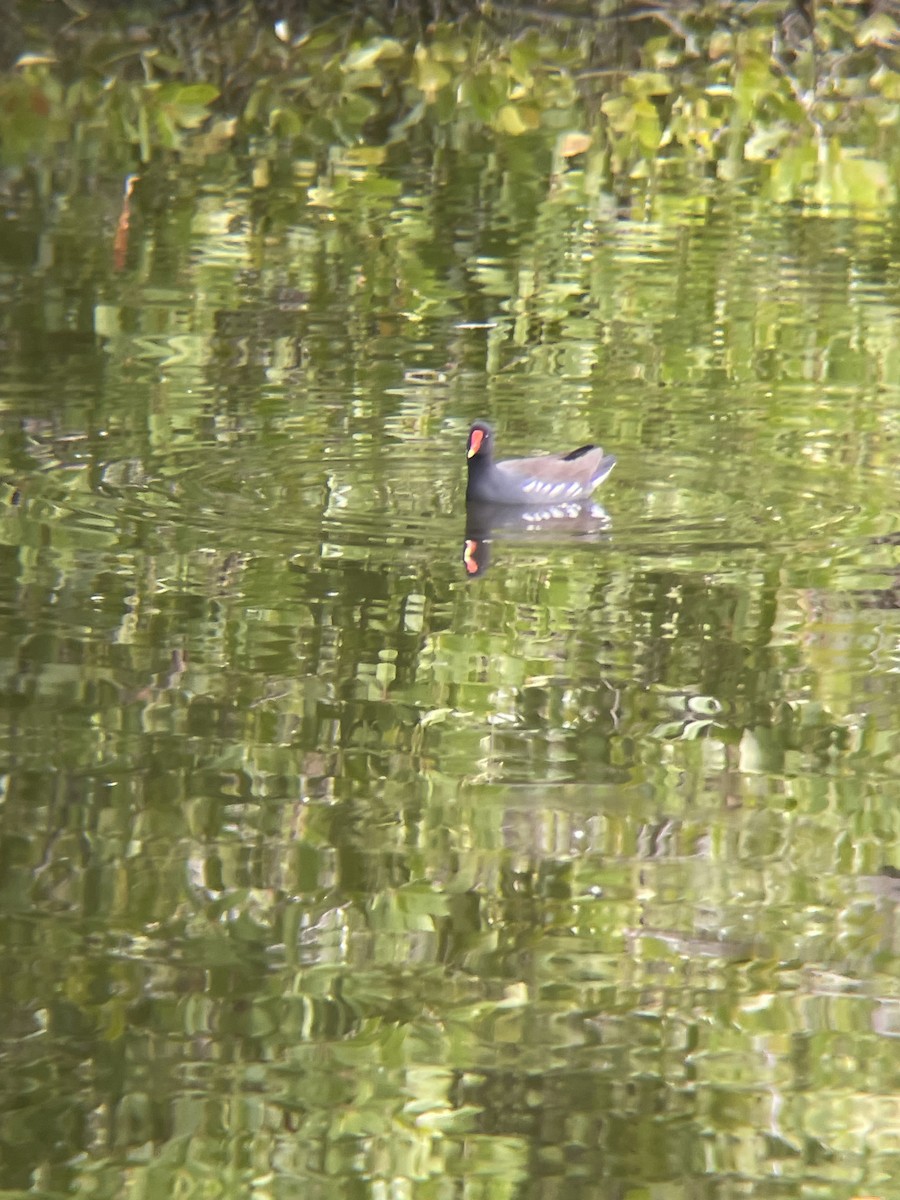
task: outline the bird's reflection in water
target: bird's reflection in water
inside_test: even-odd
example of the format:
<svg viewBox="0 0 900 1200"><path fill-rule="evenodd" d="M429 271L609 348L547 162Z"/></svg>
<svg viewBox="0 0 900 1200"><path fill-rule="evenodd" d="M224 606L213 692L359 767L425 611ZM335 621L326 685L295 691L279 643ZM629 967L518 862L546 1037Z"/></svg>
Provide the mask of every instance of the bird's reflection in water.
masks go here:
<svg viewBox="0 0 900 1200"><path fill-rule="evenodd" d="M603 507L595 503L549 505L529 510L507 505L498 505L480 502L468 502L466 510L466 523L462 559L466 575L471 579L483 575L490 568L492 543L496 541L526 541L547 538L559 539L599 540L607 535L611 526L611 520Z"/></svg>

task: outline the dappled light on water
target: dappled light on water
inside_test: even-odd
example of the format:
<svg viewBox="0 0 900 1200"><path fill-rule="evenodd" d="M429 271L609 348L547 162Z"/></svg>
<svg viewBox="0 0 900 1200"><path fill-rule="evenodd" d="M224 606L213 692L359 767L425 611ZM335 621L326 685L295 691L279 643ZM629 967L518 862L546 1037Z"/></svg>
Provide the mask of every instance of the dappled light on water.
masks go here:
<svg viewBox="0 0 900 1200"><path fill-rule="evenodd" d="M898 434L897 259L889 231L852 216L778 210L723 189L705 198L663 191L625 215L576 186L511 211L499 181L462 163L440 186L410 168L392 189L342 193L348 207L264 198L210 181L171 209L136 186L128 204L128 257L74 277L72 229L44 231L60 258L46 268L31 309L7 287L0 302L10 342L0 367L4 435L0 621L3 631L2 957L5 973L4 1186L18 1192L202 1191L227 1168L240 1195L266 1179L277 1196L471 1187L573 1197L674 1185L715 1195L871 1192L898 1172L893 1041L900 1033L896 930L900 551L894 467ZM589 505L512 509L465 506L465 437L474 418L491 419L511 456L602 442L619 464ZM378 229L406 258L366 257Z"/></svg>

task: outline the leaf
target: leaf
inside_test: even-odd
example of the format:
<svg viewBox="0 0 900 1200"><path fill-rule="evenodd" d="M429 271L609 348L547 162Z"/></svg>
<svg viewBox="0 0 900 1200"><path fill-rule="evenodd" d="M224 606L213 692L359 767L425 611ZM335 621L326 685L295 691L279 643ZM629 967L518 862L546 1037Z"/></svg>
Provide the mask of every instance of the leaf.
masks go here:
<svg viewBox="0 0 900 1200"><path fill-rule="evenodd" d="M500 89L498 82L489 74L483 73L464 80L459 93L460 101L469 105L480 120L487 122L493 120L505 94Z"/></svg>
<svg viewBox="0 0 900 1200"><path fill-rule="evenodd" d="M472 1131L475 1127L475 1119L483 1112L481 1108L469 1105L443 1110L439 1110L433 1107L426 1112L415 1116L415 1123L417 1128L433 1129L442 1133L453 1133L458 1134Z"/></svg>
<svg viewBox="0 0 900 1200"><path fill-rule="evenodd" d="M179 87L174 97L174 102L179 106L186 107L191 106L206 107L217 99L220 94L219 88L210 83L196 83Z"/></svg>
<svg viewBox="0 0 900 1200"><path fill-rule="evenodd" d="M900 32L895 21L887 11L876 12L876 13L861 23L856 34L856 43L860 46L874 44L882 46L895 45Z"/></svg>
<svg viewBox="0 0 900 1200"><path fill-rule="evenodd" d="M452 74L448 67L437 61L432 57L427 48L421 46L416 49L415 56L415 68L413 74L413 82L425 95L429 100L433 100L437 92L449 85L452 79Z"/></svg>
<svg viewBox="0 0 900 1200"><path fill-rule="evenodd" d="M593 141L592 136L576 131L561 135L558 145L558 152L561 158L569 158L585 152L591 147Z"/></svg>
<svg viewBox="0 0 900 1200"><path fill-rule="evenodd" d="M668 75L658 72L640 72L629 77L626 84L628 91L643 97L653 95L669 95L673 89L671 80Z"/></svg>
<svg viewBox="0 0 900 1200"><path fill-rule="evenodd" d="M218 153L225 149L233 139L237 125L237 118L220 118L214 122L205 134L192 142L192 148L201 150L206 155Z"/></svg>
<svg viewBox="0 0 900 1200"><path fill-rule="evenodd" d="M179 143L179 134L175 123L172 119L168 110L162 109L155 114L155 127L159 144L166 149L174 149Z"/></svg>
<svg viewBox="0 0 900 1200"><path fill-rule="evenodd" d="M460 66L468 60L469 54L468 42L457 36L432 42L430 48L432 54L437 61L451 63Z"/></svg>
<svg viewBox="0 0 900 1200"><path fill-rule="evenodd" d="M441 707L430 710L424 713L419 720L419 725L423 728L443 722L454 713L454 709L446 707Z"/></svg>
<svg viewBox="0 0 900 1200"><path fill-rule="evenodd" d="M656 106L649 100L642 98L634 105L635 130L640 146L646 152L653 155L659 147L662 131Z"/></svg>
<svg viewBox="0 0 900 1200"><path fill-rule="evenodd" d="M714 726L716 724L711 720L696 720L687 723L682 734L682 740L686 741L690 741L694 740Z"/></svg>
<svg viewBox="0 0 900 1200"><path fill-rule="evenodd" d="M525 37L514 42L510 48L509 55L509 62L515 76L518 80L531 79L534 68L540 63L540 44L537 38L531 37Z"/></svg>
<svg viewBox="0 0 900 1200"><path fill-rule="evenodd" d="M186 129L196 128L206 122L209 116L208 105L218 98L219 90L211 84L193 84L189 85L167 84L159 89L156 98L164 117L160 117L176 136L176 126Z"/></svg>
<svg viewBox="0 0 900 1200"><path fill-rule="evenodd" d="M342 61L341 68L346 73L361 71L371 67L381 59L397 59L403 57L405 52L401 43L395 39L389 38L377 38L351 52Z"/></svg>
<svg viewBox="0 0 900 1200"><path fill-rule="evenodd" d="M359 128L377 112L377 104L367 97L357 94L352 94L345 96L340 109L341 120L345 127L355 130Z"/></svg>
<svg viewBox="0 0 900 1200"><path fill-rule="evenodd" d="M877 160L845 154L837 167L837 171L840 175L842 184L850 202L856 207L878 208L886 202L889 179L886 164Z"/></svg>
<svg viewBox="0 0 900 1200"><path fill-rule="evenodd" d="M685 725L684 721L678 720L679 721L664 722L657 726L651 731L650 736L656 738L669 739L682 737Z"/></svg>
<svg viewBox="0 0 900 1200"><path fill-rule="evenodd" d="M882 65L872 76L870 81L873 87L886 99L892 101L900 100L900 73Z"/></svg>
<svg viewBox="0 0 900 1200"><path fill-rule="evenodd" d="M619 133L630 132L634 124L634 102L631 97L623 96L606 98L601 105L601 110L607 118L612 129Z"/></svg>
<svg viewBox="0 0 900 1200"><path fill-rule="evenodd" d="M776 201L787 202L795 198L803 187L813 177L816 167L816 151L809 141L790 146L772 164L770 180L771 194Z"/></svg>
<svg viewBox="0 0 900 1200"><path fill-rule="evenodd" d="M514 104L506 103L500 107L492 123L495 129L501 132L517 136L525 132L528 128L518 107Z"/></svg>
<svg viewBox="0 0 900 1200"><path fill-rule="evenodd" d="M537 109L530 105L506 103L500 107L492 123L493 127L499 132L517 136L528 131L537 128L540 122L540 115Z"/></svg>
<svg viewBox="0 0 900 1200"><path fill-rule="evenodd" d="M790 130L786 123L778 123L770 126L759 126L747 140L744 146L744 157L746 161L763 161L772 156L775 150L781 146L789 135Z"/></svg>
<svg viewBox="0 0 900 1200"><path fill-rule="evenodd" d="M719 31L711 35L708 45L707 51L710 61L715 61L733 52L733 34L723 31Z"/></svg>
<svg viewBox="0 0 900 1200"><path fill-rule="evenodd" d="M442 918L447 915L449 900L448 895L420 885L412 885L407 888L401 889L396 893L399 909L413 916L418 917L426 916L437 918Z"/></svg>
<svg viewBox="0 0 900 1200"><path fill-rule="evenodd" d="M14 67L19 68L44 65L55 65L58 61L53 55L47 54L35 54L23 53L15 62Z"/></svg>
<svg viewBox="0 0 900 1200"><path fill-rule="evenodd" d="M275 134L288 137L298 136L302 132L303 124L301 118L295 109L290 108L274 107L269 116L269 128Z"/></svg>

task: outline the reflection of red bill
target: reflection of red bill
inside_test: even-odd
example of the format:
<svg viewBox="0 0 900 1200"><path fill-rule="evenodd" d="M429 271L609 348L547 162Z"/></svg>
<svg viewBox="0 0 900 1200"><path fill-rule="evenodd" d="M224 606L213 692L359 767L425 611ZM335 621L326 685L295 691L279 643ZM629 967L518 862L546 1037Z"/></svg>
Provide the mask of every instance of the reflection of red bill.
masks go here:
<svg viewBox="0 0 900 1200"><path fill-rule="evenodd" d="M479 452L485 435L483 429L474 428L471 433L467 454L467 458L471 458Z"/></svg>
<svg viewBox="0 0 900 1200"><path fill-rule="evenodd" d="M131 200L135 184L139 178L137 174L127 175L125 180L123 202L117 225L114 241L114 266L116 270L123 270L126 264L129 238L129 230L131 211Z"/></svg>
<svg viewBox="0 0 900 1200"><path fill-rule="evenodd" d="M479 544L478 540L467 539L464 546L463 563L468 574L477 574L480 568L476 557L478 552Z"/></svg>

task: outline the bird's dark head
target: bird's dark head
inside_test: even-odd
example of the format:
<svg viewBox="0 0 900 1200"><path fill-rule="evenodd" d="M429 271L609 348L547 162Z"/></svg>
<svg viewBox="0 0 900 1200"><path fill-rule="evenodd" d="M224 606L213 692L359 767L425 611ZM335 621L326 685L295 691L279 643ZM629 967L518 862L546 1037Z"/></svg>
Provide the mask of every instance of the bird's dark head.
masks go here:
<svg viewBox="0 0 900 1200"><path fill-rule="evenodd" d="M467 446L467 459L471 460L478 457L489 460L492 452L493 434L491 427L483 421L477 421L470 427Z"/></svg>

